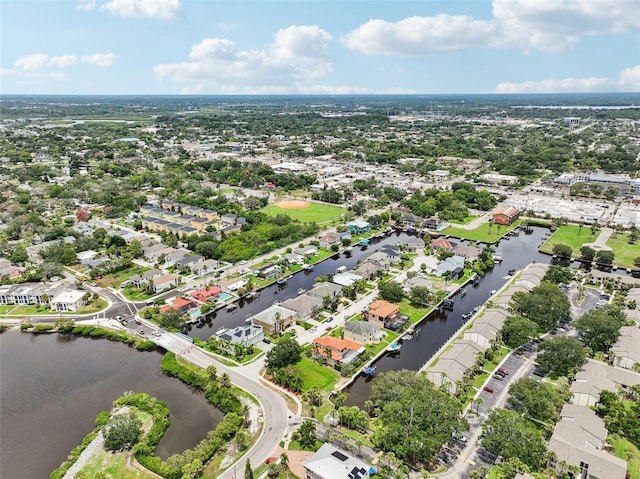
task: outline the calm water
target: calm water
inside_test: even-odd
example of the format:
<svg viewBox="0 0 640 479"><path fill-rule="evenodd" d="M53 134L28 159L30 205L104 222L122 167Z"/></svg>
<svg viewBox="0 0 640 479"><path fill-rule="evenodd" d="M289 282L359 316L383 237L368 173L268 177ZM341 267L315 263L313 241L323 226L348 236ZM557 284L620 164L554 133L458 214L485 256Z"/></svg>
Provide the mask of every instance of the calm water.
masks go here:
<svg viewBox="0 0 640 479"><path fill-rule="evenodd" d="M549 262L550 256L539 253L537 249L542 237L549 230L542 228L533 228L531 234L522 233L507 240L502 240L495 248L497 254L503 257L502 263L496 263L495 267L482 277L476 286L470 284L466 286L467 294L463 297L454 297L455 305L452 311L437 310L431 313L419 327L421 332L415 335L413 340L403 342L400 352L384 356L376 364L376 373L402 369L419 370L463 324L462 315L487 301L490 291L502 287L510 278L506 275L511 268L522 269L532 261ZM370 380L364 376L360 376L346 391L348 404L362 407L368 398L370 389ZM453 242L461 242L452 237Z"/></svg>
<svg viewBox="0 0 640 479"><path fill-rule="evenodd" d="M161 352L140 352L124 344L105 340L53 334L38 335L8 331L0 335L0 477L10 479L33 478L45 478L66 459L68 452L79 444L83 437L92 429L96 413L111 408L111 403L125 391L145 392L166 402L171 412L171 424L157 449L158 455L164 458L193 446L221 421L222 414L208 404L202 395L191 390L178 380L163 375L160 369Z"/></svg>
<svg viewBox="0 0 640 479"><path fill-rule="evenodd" d="M301 271L291 276L285 285L279 285L275 284L260 291L259 296L251 300L238 302L238 308L231 312L221 308L205 322L192 326L188 333L191 336L206 340L220 328L229 328L243 325L246 318L259 312L270 306L276 301L284 301L298 296L298 289L303 288L309 291L313 286L316 277L335 273L337 268L344 265L349 269L356 267L357 263L384 245L394 245L401 239L410 237L406 233L398 232L382 238L373 239L367 249L363 251L360 247L354 247L350 255L338 254L316 265L313 271Z"/></svg>

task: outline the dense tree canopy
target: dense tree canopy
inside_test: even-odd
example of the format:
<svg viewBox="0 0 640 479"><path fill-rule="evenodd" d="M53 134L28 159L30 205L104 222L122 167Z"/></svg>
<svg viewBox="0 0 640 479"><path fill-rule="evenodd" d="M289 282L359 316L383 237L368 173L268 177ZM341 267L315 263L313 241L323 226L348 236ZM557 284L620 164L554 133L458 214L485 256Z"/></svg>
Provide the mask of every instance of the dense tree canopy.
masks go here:
<svg viewBox="0 0 640 479"><path fill-rule="evenodd" d="M510 386L509 391L508 403L517 411L528 417L550 424L555 423L559 418L559 411L563 405L569 398L569 394L568 390L562 390L550 383L539 381L533 378L521 378Z"/></svg>
<svg viewBox="0 0 640 479"><path fill-rule="evenodd" d="M544 281L556 284L562 283L567 284L573 279L573 274L569 268L563 266L557 265L551 265L546 272L543 278L543 282Z"/></svg>
<svg viewBox="0 0 640 479"><path fill-rule="evenodd" d="M580 366L586 362L586 351L582 344L576 338L560 336L543 341L539 347L540 352L537 357L540 368L546 373L556 376L566 376L574 373L578 370Z"/></svg>
<svg viewBox="0 0 640 479"><path fill-rule="evenodd" d="M602 308L590 310L572 323L576 330L580 333L582 342L594 352L599 351L606 352L617 340L620 334L620 329L625 321L625 316L621 308L613 305L608 305Z"/></svg>
<svg viewBox="0 0 640 479"><path fill-rule="evenodd" d="M542 331L548 331L557 326L559 321L570 319L570 304L568 298L557 285L550 283L544 282L527 293L517 292L513 295L513 300L514 309L523 316L537 323Z"/></svg>
<svg viewBox="0 0 640 479"><path fill-rule="evenodd" d="M396 303L401 301L404 297L404 292L401 285L395 281L387 281L378 286L380 297L385 300Z"/></svg>
<svg viewBox="0 0 640 479"><path fill-rule="evenodd" d="M519 412L501 409L492 409L489 414L489 418L482 424L481 444L487 450L506 459L517 458L533 469L538 469L546 465L546 454L547 450L545 441L540 432L531 422L521 416Z"/></svg>
<svg viewBox="0 0 640 479"><path fill-rule="evenodd" d="M517 315L508 317L505 322L501 331L502 339L505 345L511 348L517 348L527 343L539 334L538 333L539 327L537 323L521 316Z"/></svg>
<svg viewBox="0 0 640 479"><path fill-rule="evenodd" d="M113 415L105 428L104 443L106 449L113 452L117 452L130 449L135 445L141 433L142 423L135 413L131 412L126 412Z"/></svg>
<svg viewBox="0 0 640 479"><path fill-rule="evenodd" d="M298 363L301 360L302 348L295 339L285 339L278 342L272 349L267 352L265 364L268 370L272 370L281 368Z"/></svg>
<svg viewBox="0 0 640 479"><path fill-rule="evenodd" d="M373 441L377 446L386 451L392 451L399 458L405 460L431 462L444 443L451 439L452 434L467 429L467 425L461 415L461 405L455 398L438 389L422 375L408 370L400 370L380 374L372 383L370 399L378 416L380 426L374 434Z"/></svg>

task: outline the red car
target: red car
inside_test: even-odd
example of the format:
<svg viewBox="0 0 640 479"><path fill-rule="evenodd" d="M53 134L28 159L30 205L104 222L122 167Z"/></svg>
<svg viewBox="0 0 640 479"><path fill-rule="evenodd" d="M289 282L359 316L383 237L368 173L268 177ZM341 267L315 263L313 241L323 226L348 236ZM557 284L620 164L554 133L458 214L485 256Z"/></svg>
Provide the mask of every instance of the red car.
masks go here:
<svg viewBox="0 0 640 479"><path fill-rule="evenodd" d="M498 370L497 371L505 375L509 375L509 371L502 368L498 368Z"/></svg>
<svg viewBox="0 0 640 479"><path fill-rule="evenodd" d="M489 393L493 393L494 391L495 390L491 387L489 386L485 386L484 385L483 390Z"/></svg>

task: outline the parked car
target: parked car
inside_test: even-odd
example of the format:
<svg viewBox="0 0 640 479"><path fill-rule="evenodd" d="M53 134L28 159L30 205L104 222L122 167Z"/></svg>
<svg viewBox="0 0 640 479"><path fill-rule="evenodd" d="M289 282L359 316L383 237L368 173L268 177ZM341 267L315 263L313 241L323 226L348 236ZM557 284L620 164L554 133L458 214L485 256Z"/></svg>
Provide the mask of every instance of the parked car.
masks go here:
<svg viewBox="0 0 640 479"><path fill-rule="evenodd" d="M499 371L496 371L494 375L503 378L507 375L502 372L498 370Z"/></svg>
<svg viewBox="0 0 640 479"><path fill-rule="evenodd" d="M271 340L270 339L265 337L264 339L263 337L263 342L267 344L271 344Z"/></svg>
<svg viewBox="0 0 640 479"><path fill-rule="evenodd" d="M135 324L140 325L142 324L140 320L135 320Z"/></svg>
<svg viewBox="0 0 640 479"><path fill-rule="evenodd" d="M489 393L493 393L494 391L495 390L491 387L489 386L485 386L484 385L483 390Z"/></svg>
<svg viewBox="0 0 640 479"><path fill-rule="evenodd" d="M327 323L332 322L334 318L331 316L329 317L328 317L326 321Z"/></svg>
<svg viewBox="0 0 640 479"><path fill-rule="evenodd" d="M496 375L493 375L493 378L497 380L502 381L504 376L498 374L494 374Z"/></svg>
<svg viewBox="0 0 640 479"><path fill-rule="evenodd" d="M497 372L502 373L505 375L509 375L509 371L502 368L498 368Z"/></svg>
<svg viewBox="0 0 640 479"><path fill-rule="evenodd" d="M542 378L546 376L544 372L538 367L537 367L533 370L533 374L537 376Z"/></svg>

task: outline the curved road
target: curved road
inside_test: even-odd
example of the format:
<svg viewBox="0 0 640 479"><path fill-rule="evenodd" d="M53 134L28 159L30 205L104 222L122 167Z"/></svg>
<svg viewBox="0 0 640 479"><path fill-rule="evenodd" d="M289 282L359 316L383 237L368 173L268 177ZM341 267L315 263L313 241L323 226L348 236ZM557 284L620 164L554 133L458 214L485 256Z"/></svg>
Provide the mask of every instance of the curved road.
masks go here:
<svg viewBox="0 0 640 479"><path fill-rule="evenodd" d="M261 419L263 423L262 431L260 436L251 449L242 456L236 464L240 465L240 475L244 469L244 464L247 458L250 459L252 466L256 467L265 461L274 451L287 430L288 425L295 423L294 415L288 411L285 400L278 393L262 384L256 367L247 366L235 368L228 367L218 362L201 349L191 343L187 338L174 333L164 333L159 337L154 339L158 345L205 369L211 365L215 366L219 374L227 374L233 384L251 393L260 403L262 411ZM231 479L239 473L231 467L218 477L222 479Z"/></svg>

